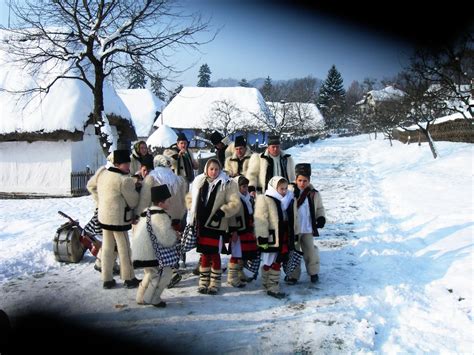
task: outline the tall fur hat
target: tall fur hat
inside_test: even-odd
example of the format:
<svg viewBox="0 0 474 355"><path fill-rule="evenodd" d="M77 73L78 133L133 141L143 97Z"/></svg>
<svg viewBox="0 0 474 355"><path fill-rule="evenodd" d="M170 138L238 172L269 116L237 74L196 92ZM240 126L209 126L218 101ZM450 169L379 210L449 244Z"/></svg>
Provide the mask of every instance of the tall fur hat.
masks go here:
<svg viewBox="0 0 474 355"><path fill-rule="evenodd" d="M128 150L115 150L113 153L113 160L114 164L129 163L131 162L130 156L131 152Z"/></svg>
<svg viewBox="0 0 474 355"><path fill-rule="evenodd" d="M280 145L281 141L280 143L280 136L276 135L272 135L268 136L268 145Z"/></svg>
<svg viewBox="0 0 474 355"><path fill-rule="evenodd" d="M154 186L151 189L151 199L153 203L157 203L162 202L171 197L171 194L166 184L162 185Z"/></svg>
<svg viewBox="0 0 474 355"><path fill-rule="evenodd" d="M224 137L218 131L215 131L211 134L210 138L211 142L215 145L216 145L223 140Z"/></svg>
<svg viewBox="0 0 474 355"><path fill-rule="evenodd" d="M235 139L234 146L237 147L244 147L248 144L247 143L244 137L242 136L237 136Z"/></svg>
<svg viewBox="0 0 474 355"><path fill-rule="evenodd" d="M302 175L309 178L310 176L311 178L311 165L308 163L300 163L295 165L295 176Z"/></svg>

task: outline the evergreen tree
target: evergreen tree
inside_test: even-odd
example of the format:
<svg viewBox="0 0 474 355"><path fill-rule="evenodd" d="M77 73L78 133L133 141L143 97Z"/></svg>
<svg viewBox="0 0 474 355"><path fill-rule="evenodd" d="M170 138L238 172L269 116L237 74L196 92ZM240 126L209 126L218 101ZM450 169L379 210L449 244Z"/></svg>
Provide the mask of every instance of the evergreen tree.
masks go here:
<svg viewBox="0 0 474 355"><path fill-rule="evenodd" d="M268 75L264 82L264 84L261 89L262 94L266 102L267 101L272 101L273 93L273 87L271 79Z"/></svg>
<svg viewBox="0 0 474 355"><path fill-rule="evenodd" d="M168 102L168 103L172 101L175 96L178 95L183 88L183 86L181 83L170 95Z"/></svg>
<svg viewBox="0 0 474 355"><path fill-rule="evenodd" d="M151 89L154 94L163 101L165 101L165 95L162 90L163 86L163 79L158 75L155 76L151 78Z"/></svg>
<svg viewBox="0 0 474 355"><path fill-rule="evenodd" d="M199 79L197 85L199 87L210 87L210 81L211 71L208 65L206 64L202 64L199 70L198 79Z"/></svg>
<svg viewBox="0 0 474 355"><path fill-rule="evenodd" d="M134 89L145 88L146 82L147 84L146 75L146 70L143 65L140 59L136 58L131 65L128 70L128 81L129 83L128 88L130 89Z"/></svg>
<svg viewBox="0 0 474 355"><path fill-rule="evenodd" d="M343 87L343 80L341 75L334 65L330 69L327 77L321 87L318 102L318 107L323 115L324 117L327 128L332 129L341 128L342 124L345 105L345 91Z"/></svg>
<svg viewBox="0 0 474 355"><path fill-rule="evenodd" d="M251 87L251 86L245 78L244 78L239 82L239 86L244 87Z"/></svg>

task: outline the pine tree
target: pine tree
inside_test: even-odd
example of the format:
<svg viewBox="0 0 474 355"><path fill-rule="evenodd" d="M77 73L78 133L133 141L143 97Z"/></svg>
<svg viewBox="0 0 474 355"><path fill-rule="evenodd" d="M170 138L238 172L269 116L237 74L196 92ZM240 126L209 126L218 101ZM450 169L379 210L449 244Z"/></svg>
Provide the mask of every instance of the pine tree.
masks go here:
<svg viewBox="0 0 474 355"><path fill-rule="evenodd" d="M183 86L181 83L170 95L168 102L168 103L172 101L175 96L178 95L183 88Z"/></svg>
<svg viewBox="0 0 474 355"><path fill-rule="evenodd" d="M163 86L163 79L159 76L157 75L151 78L151 89L154 94L163 101L165 101L165 95L162 90Z"/></svg>
<svg viewBox="0 0 474 355"><path fill-rule="evenodd" d="M343 115L345 106L345 91L343 87L343 80L341 75L336 68L334 64L330 69L327 77L321 87L318 102L318 107L323 115L324 117L327 128L331 129L342 128Z"/></svg>
<svg viewBox="0 0 474 355"><path fill-rule="evenodd" d="M211 71L208 65L206 64L202 64L199 70L198 79L199 79L197 85L199 87L210 87L210 79Z"/></svg>
<svg viewBox="0 0 474 355"><path fill-rule="evenodd" d="M261 92L266 102L267 101L272 101L273 91L273 87L271 78L268 76L267 76L261 89Z"/></svg>
<svg viewBox="0 0 474 355"><path fill-rule="evenodd" d="M251 87L251 86L245 78L244 78L239 82L239 86L244 87Z"/></svg>
<svg viewBox="0 0 474 355"><path fill-rule="evenodd" d="M134 89L145 88L147 82L146 77L145 75L146 71L143 65L140 60L136 58L131 65L128 70L128 81L129 83L128 88L130 89Z"/></svg>

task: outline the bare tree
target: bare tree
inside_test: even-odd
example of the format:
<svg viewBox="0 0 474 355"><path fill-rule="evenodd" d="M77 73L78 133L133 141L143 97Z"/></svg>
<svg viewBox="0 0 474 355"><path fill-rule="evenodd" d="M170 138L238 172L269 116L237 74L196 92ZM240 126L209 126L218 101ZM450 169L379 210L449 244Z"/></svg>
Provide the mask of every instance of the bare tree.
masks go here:
<svg viewBox="0 0 474 355"><path fill-rule="evenodd" d="M405 77L404 90L406 94L403 100L407 114L407 120L418 126L419 130L425 137L429 145L434 158L436 159L438 155L435 145L430 133L430 128L437 118L442 117L449 113L445 99L445 90L442 86L436 85L432 85L430 81L421 76L416 76L411 73L405 73Z"/></svg>
<svg viewBox="0 0 474 355"><path fill-rule="evenodd" d="M409 108L406 104L406 101L402 98L398 99L394 99L382 102L378 106L374 108L374 116L375 118L374 123L378 130L382 132L385 138L389 140L391 146L392 146L393 134L393 129L398 127L401 128L406 121L409 113Z"/></svg>
<svg viewBox="0 0 474 355"><path fill-rule="evenodd" d="M446 103L446 107L451 113L458 112L462 114L464 118L474 118L474 106L472 106L472 96L471 92L473 83L474 73L474 37L472 32L463 33L455 42L441 45L434 48L421 48L417 50L411 59L409 70L413 73L437 88L437 95L442 101Z"/></svg>
<svg viewBox="0 0 474 355"><path fill-rule="evenodd" d="M296 102L286 102L282 100L281 102L272 102L268 103L269 112L268 115L254 115L255 120L257 123L257 127L262 130L272 132L279 135L285 135L290 137L301 136L305 136L321 132L323 123L315 120L315 112L316 108L315 104Z"/></svg>
<svg viewBox="0 0 474 355"><path fill-rule="evenodd" d="M223 99L225 100L216 101L212 104L209 119L206 121L206 125L212 130L217 130L223 132L224 136L231 134L238 130L242 129L242 127L238 127L238 123L242 110L231 100Z"/></svg>
<svg viewBox="0 0 474 355"><path fill-rule="evenodd" d="M105 155L111 144L104 109L103 83L113 75L123 76L137 60L142 61L145 75L152 78L158 67L171 73L178 74L178 69L169 63L170 54L183 47L196 49L198 45L213 40L215 33L208 41L199 41L194 36L209 29L209 23L196 14L185 15L182 9L168 0L107 0L82 1L74 0L34 1L28 0L11 4L16 21L11 28L0 27L9 34L7 40L2 41L1 49L7 51L33 75L40 73L45 68L52 68L58 71L45 84L16 92L21 94L46 93L61 79L82 80L93 93L94 107L90 117L97 128ZM119 134L126 136L131 127L121 127Z"/></svg>

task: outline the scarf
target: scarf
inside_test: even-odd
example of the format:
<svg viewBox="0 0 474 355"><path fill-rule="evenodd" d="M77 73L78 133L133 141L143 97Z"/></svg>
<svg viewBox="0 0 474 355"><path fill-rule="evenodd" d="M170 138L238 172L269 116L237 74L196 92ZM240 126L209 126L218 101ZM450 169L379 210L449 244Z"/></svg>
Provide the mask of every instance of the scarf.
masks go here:
<svg viewBox="0 0 474 355"><path fill-rule="evenodd" d="M268 188L265 193L266 196L269 196L274 198L278 200L281 204L282 210L286 210L291 202L293 198L293 192L291 191L287 191L287 195L283 196L269 183Z"/></svg>
<svg viewBox="0 0 474 355"><path fill-rule="evenodd" d="M248 193L245 195L243 195L239 190L239 194L242 201L246 204L249 214L251 215L253 214L253 210L251 201L251 197L249 193Z"/></svg>
<svg viewBox="0 0 474 355"><path fill-rule="evenodd" d="M297 199L297 208L299 208L304 202L306 198L311 191L312 190L308 187L307 187L300 193Z"/></svg>

